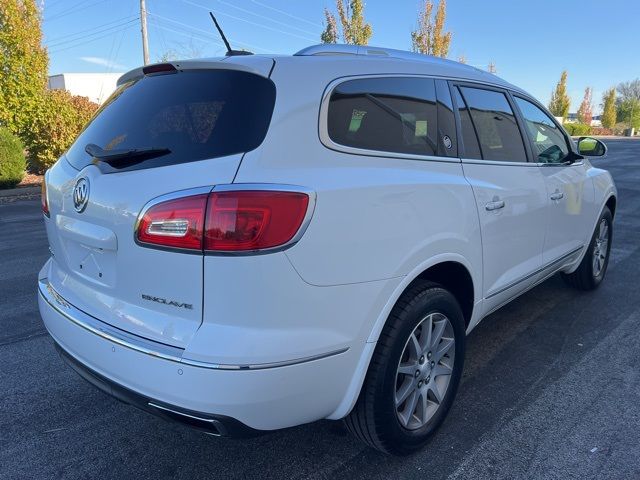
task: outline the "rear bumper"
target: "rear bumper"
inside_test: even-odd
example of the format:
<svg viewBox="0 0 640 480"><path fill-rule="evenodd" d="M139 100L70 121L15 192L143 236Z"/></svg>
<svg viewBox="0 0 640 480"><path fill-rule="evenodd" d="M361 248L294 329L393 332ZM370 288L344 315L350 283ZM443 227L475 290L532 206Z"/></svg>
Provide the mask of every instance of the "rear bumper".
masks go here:
<svg viewBox="0 0 640 480"><path fill-rule="evenodd" d="M175 419L218 435L247 436L258 430L272 430L302 424L328 417L335 411L345 395L360 355L352 349L317 358L304 359L299 363L282 366L275 364L258 369L242 368L232 370L181 362L177 357L168 358L164 350L145 343L144 351L132 348L114 336L113 328L95 318L93 325L87 325L73 315L85 315L63 299L52 288L46 289L46 279L40 279L39 307L45 326L62 352L63 358L82 376L96 386L119 399L162 417Z"/></svg>
<svg viewBox="0 0 640 480"><path fill-rule="evenodd" d="M168 405L128 389L90 369L64 350L58 343L54 341L55 347L63 361L84 379L100 390L127 404L132 405L142 410L165 419L175 421L217 436L249 437L258 435L261 431L250 428L233 418L188 410L172 405Z"/></svg>

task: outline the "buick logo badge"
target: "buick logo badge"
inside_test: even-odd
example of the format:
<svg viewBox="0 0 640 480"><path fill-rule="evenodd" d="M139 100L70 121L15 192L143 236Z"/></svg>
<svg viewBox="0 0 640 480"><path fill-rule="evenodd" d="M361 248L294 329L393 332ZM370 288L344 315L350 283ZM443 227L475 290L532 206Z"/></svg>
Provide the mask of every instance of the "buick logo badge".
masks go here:
<svg viewBox="0 0 640 480"><path fill-rule="evenodd" d="M73 190L73 202L75 210L79 213L83 212L87 206L89 195L89 182L87 178L83 177L78 180Z"/></svg>

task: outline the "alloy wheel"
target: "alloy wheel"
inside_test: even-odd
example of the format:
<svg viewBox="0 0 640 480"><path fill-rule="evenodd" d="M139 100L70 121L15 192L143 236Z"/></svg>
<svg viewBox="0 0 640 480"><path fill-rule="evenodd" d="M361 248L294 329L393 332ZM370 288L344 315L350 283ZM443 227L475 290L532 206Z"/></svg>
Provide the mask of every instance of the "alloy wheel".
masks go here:
<svg viewBox="0 0 640 480"><path fill-rule="evenodd" d="M429 313L414 329L406 343L397 369L395 391L395 406L398 419L403 427L412 430L418 429L426 425L438 410L443 401L451 379L455 355L455 334L450 320L443 313Z"/></svg>
<svg viewBox="0 0 640 480"><path fill-rule="evenodd" d="M595 241L592 257L592 271L594 277L598 277L601 273L606 263L608 253L609 237L609 225L604 217L600 222L597 235Z"/></svg>

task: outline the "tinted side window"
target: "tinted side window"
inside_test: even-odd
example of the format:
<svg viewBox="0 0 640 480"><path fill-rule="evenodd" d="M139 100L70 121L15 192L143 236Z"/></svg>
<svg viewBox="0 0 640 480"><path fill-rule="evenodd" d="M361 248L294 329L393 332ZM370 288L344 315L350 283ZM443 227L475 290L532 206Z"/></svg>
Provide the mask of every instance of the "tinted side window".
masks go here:
<svg viewBox="0 0 640 480"><path fill-rule="evenodd" d="M461 122L462 138L464 146L464 157L471 159L482 159L479 145L471 117L465 102L457 86L453 90Z"/></svg>
<svg viewBox="0 0 640 480"><path fill-rule="evenodd" d="M518 97L514 97L516 102L521 111L524 118L527 129L534 146L534 153L537 157L537 162L548 163L562 163L569 152L569 150L566 139L560 130L549 116L545 112L535 105L528 101Z"/></svg>
<svg viewBox="0 0 640 480"><path fill-rule="evenodd" d="M467 102L480 144L483 159L488 160L516 162L527 162L526 153L522 137L513 112L504 93L484 89L465 87L461 87L462 94Z"/></svg>
<svg viewBox="0 0 640 480"><path fill-rule="evenodd" d="M447 82L443 80L435 80L438 104L438 116L437 120L438 126L438 147L440 156L457 157L458 155L455 119L451 97Z"/></svg>
<svg viewBox="0 0 640 480"><path fill-rule="evenodd" d="M338 144L364 149L423 155L437 155L437 113L434 79L410 78L376 78L346 81L335 88L331 96L328 111L328 132L331 139Z"/></svg>

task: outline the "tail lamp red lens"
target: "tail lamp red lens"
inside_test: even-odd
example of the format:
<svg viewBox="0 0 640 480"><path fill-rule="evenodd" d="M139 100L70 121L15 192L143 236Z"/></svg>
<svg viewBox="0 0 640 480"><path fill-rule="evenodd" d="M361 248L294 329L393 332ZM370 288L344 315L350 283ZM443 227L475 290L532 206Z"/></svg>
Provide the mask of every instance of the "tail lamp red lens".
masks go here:
<svg viewBox="0 0 640 480"><path fill-rule="evenodd" d="M50 217L50 213L49 208L47 193L46 181L43 179L41 186L41 206L43 214L47 217Z"/></svg>
<svg viewBox="0 0 640 480"><path fill-rule="evenodd" d="M150 244L168 247L196 250L202 250L202 238L204 223L204 217L207 201L207 194L200 194L166 201L155 205L145 212L138 224L137 231L137 237L140 242Z"/></svg>
<svg viewBox="0 0 640 480"><path fill-rule="evenodd" d="M290 242L299 230L305 218L309 203L309 197L306 193L278 191L226 191L185 197L160 203L146 211L138 225L137 234L138 242L168 247L219 252L253 251L278 247Z"/></svg>

